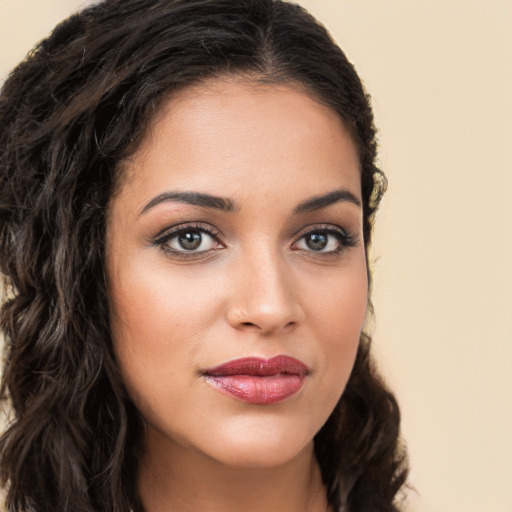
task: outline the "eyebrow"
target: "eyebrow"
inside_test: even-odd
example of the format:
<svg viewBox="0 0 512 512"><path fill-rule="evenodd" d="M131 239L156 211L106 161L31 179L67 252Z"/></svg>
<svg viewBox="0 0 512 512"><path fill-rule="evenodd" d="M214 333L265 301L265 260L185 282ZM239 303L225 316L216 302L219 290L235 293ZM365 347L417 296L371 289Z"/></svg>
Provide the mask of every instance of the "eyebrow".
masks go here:
<svg viewBox="0 0 512 512"><path fill-rule="evenodd" d="M168 191L157 196L148 202L137 215L142 215L163 202L173 201L202 207L211 208L226 212L232 212L240 209L239 205L232 199L198 192ZM338 189L319 196L315 196L299 203L292 213L295 215L303 215L332 205L339 202L346 201L354 204L360 207L362 202L351 192L345 189Z"/></svg>
<svg viewBox="0 0 512 512"><path fill-rule="evenodd" d="M352 193L345 189L338 189L320 196L315 196L300 203L294 210L294 214L301 215L324 208L339 202L346 201L361 207L361 201Z"/></svg>
<svg viewBox="0 0 512 512"><path fill-rule="evenodd" d="M226 212L230 212L234 211L238 208L236 204L232 199L210 195L205 193L195 192L168 191L157 196L147 203L138 215L142 215L159 204L165 202L172 201L209 208L217 209Z"/></svg>

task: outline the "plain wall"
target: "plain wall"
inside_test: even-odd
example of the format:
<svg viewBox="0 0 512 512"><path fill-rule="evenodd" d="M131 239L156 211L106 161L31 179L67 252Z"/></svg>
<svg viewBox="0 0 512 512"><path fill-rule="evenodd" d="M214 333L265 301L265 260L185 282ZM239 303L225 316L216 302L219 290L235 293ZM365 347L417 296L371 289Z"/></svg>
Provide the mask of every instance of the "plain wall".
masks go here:
<svg viewBox="0 0 512 512"><path fill-rule="evenodd" d="M380 164L389 178L389 188L378 219L375 249L374 301L376 310L375 349L381 368L400 399L403 415L403 432L409 448L412 470L410 481L418 493L410 493L408 510L415 512L512 512L512 85L512 1L301 0L302 4L326 24L357 68L373 98L380 135ZM60 19L87 2L75 0L0 0L0 82L9 70Z"/></svg>

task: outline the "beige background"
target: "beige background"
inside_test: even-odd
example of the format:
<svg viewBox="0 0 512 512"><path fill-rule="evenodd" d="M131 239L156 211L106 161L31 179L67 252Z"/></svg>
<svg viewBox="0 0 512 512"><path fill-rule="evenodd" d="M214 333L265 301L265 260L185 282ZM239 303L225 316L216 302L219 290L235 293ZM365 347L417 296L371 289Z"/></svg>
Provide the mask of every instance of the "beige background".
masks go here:
<svg viewBox="0 0 512 512"><path fill-rule="evenodd" d="M512 512L512 87L512 1L478 1L304 0L300 2L326 23L358 69L373 97L381 143L380 162L391 183L379 218L376 248L375 302L377 314L375 344L381 366L399 396L403 410L403 432L409 446L412 468L411 483L418 491L409 495L410 512ZM86 2L75 0L0 0L0 79L60 19Z"/></svg>

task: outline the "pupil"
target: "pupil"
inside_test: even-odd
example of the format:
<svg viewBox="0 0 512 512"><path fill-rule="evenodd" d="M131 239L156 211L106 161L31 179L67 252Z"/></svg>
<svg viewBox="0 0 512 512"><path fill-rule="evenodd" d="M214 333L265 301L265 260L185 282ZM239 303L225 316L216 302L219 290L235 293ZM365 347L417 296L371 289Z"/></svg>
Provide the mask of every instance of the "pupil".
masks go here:
<svg viewBox="0 0 512 512"><path fill-rule="evenodd" d="M188 250L192 250L196 249L201 245L202 238L201 234L197 231L189 231L179 235L178 239L180 246L184 249Z"/></svg>
<svg viewBox="0 0 512 512"><path fill-rule="evenodd" d="M309 235L306 242L307 246L311 249L316 251L324 249L327 245L328 239L327 235L322 233L314 233Z"/></svg>

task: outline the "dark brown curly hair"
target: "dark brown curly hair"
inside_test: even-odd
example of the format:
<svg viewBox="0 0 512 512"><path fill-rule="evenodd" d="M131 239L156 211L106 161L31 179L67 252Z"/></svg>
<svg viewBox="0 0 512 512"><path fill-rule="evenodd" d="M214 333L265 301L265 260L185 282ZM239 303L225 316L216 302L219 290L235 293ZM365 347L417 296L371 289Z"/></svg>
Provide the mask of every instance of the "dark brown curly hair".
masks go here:
<svg viewBox="0 0 512 512"><path fill-rule="evenodd" d="M138 507L135 482L143 422L126 394L112 349L105 270L105 213L119 179L120 163L136 150L161 103L171 92L216 76L237 75L264 82L297 84L339 114L356 142L360 155L365 247L368 252L374 215L387 181L375 166L376 140L370 101L351 63L322 26L300 6L277 0L105 0L64 21L11 73L0 94L0 271L4 276L6 295L0 318L6 354L1 392L13 411L10 422L0 441L0 480L7 489L7 505L9 512L127 512ZM333 508L347 512L396 512L396 497L408 474L405 453L399 439L399 410L394 397L381 380L370 358L370 336L362 335L351 379L331 416L315 438L315 451Z"/></svg>

